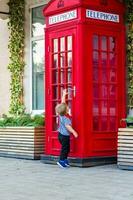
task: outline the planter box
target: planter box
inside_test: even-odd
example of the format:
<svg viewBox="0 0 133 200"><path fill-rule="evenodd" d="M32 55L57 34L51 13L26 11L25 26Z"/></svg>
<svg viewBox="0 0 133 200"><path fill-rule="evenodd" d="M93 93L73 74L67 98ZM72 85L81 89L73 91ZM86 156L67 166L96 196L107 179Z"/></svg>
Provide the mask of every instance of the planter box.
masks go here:
<svg viewBox="0 0 133 200"><path fill-rule="evenodd" d="M5 128L0 128L0 156L7 157L21 158L28 159L40 159L40 156L43 152L44 154L44 127L36 127L38 128L32 127L3 127Z"/></svg>
<svg viewBox="0 0 133 200"><path fill-rule="evenodd" d="M117 159L118 166L119 168L124 169L133 170L133 128L120 128L118 132L118 161Z"/></svg>

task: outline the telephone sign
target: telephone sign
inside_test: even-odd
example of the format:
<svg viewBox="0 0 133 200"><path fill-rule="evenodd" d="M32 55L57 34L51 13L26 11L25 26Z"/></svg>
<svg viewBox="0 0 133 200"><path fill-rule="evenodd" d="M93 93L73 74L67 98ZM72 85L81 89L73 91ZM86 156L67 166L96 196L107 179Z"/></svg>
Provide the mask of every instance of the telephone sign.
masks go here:
<svg viewBox="0 0 133 200"><path fill-rule="evenodd" d="M86 17L99 20L103 20L113 22L119 23L119 15L110 13L96 11L87 9L86 12Z"/></svg>

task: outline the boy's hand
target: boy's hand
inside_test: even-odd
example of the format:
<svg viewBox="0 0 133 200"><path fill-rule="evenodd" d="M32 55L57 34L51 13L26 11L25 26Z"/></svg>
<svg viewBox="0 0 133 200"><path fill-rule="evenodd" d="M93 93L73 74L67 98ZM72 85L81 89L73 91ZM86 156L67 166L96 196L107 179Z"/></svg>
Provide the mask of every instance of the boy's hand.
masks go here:
<svg viewBox="0 0 133 200"><path fill-rule="evenodd" d="M78 137L78 133L73 129L71 125L65 125L65 126L69 132L71 132L76 139Z"/></svg>
<svg viewBox="0 0 133 200"><path fill-rule="evenodd" d="M64 89L63 92L63 96L65 96L69 93L67 93L67 89Z"/></svg>
<svg viewBox="0 0 133 200"><path fill-rule="evenodd" d="M67 89L65 89L64 88L62 97L61 101L62 103L66 103L66 96L68 93L67 94Z"/></svg>
<svg viewBox="0 0 133 200"><path fill-rule="evenodd" d="M73 134L75 138L78 138L78 134L79 133L75 132Z"/></svg>

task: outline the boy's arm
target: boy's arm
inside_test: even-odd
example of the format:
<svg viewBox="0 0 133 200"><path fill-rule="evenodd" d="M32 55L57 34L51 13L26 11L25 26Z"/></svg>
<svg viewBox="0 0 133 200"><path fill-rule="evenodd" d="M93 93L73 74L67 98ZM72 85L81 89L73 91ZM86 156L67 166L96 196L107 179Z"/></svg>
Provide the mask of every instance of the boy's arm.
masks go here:
<svg viewBox="0 0 133 200"><path fill-rule="evenodd" d="M71 125L65 125L65 126L69 132L71 132L74 136L76 139L78 137L78 133L73 129Z"/></svg>
<svg viewBox="0 0 133 200"><path fill-rule="evenodd" d="M61 103L66 103L66 98L67 92L65 88L63 91L62 100L61 98Z"/></svg>

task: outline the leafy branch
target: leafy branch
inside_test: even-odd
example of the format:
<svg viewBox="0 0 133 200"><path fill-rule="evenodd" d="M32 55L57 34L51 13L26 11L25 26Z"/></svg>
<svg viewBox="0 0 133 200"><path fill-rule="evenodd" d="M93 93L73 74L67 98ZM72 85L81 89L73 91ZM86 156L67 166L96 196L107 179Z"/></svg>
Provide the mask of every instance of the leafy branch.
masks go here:
<svg viewBox="0 0 133 200"><path fill-rule="evenodd" d="M17 0L19 1L13 0L9 0L9 4L8 2L9 7L9 11L10 13L9 18L8 27L10 31L9 45L8 46L10 53L10 63L8 67L9 71L10 69L11 77L11 81L10 86L11 94L10 111L9 109L10 114L17 115L24 113L25 107L24 108L23 97L23 75L25 63L24 62L24 41L25 35L24 31L25 13L25 0Z"/></svg>
<svg viewBox="0 0 133 200"><path fill-rule="evenodd" d="M128 103L130 108L132 108L133 106L133 1L131 0L125 0L126 5L127 9L127 13L126 17L127 27L128 31L127 29L127 53L128 69L128 97L129 101Z"/></svg>

